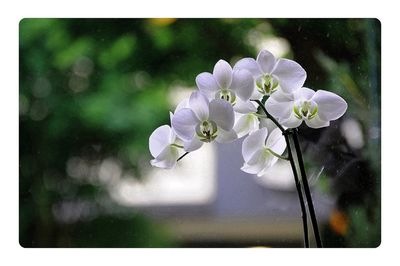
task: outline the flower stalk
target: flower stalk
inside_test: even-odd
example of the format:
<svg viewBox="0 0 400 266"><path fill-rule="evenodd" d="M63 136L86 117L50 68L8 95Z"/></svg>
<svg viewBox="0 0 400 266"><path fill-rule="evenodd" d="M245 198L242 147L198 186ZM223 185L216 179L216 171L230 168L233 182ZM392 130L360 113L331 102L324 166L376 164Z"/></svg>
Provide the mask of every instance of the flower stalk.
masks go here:
<svg viewBox="0 0 400 266"><path fill-rule="evenodd" d="M149 149L154 159L150 161L153 166L166 169L174 168L178 162L190 152L200 149L204 143L216 142L221 143L229 143L246 136L242 143L242 154L245 163L240 169L246 173L262 177L279 159L289 161L293 174L302 214L305 247L310 247L308 235L308 216L304 198L306 198L317 247L322 247L318 226L297 133L297 128L304 122L307 126L315 129L329 126L331 121L339 119L347 111L347 104L345 100L334 93L323 90L314 91L303 86L307 76L306 71L295 61L283 58L277 58L270 52L266 50L261 50L256 59L250 58L242 58L232 67L229 63L222 59L216 63L212 72L203 72L196 76L196 83L198 90L193 92L190 97L180 102L176 108L174 113L170 112L171 126L167 125L160 126L151 135L149 139ZM181 148L186 152L179 156ZM287 155L282 154L287 148ZM264 113L259 113L260 108Z"/></svg>
<svg viewBox="0 0 400 266"><path fill-rule="evenodd" d="M268 111L266 109L263 103L259 100L253 100L251 101L255 101L261 108L269 119L271 119L272 122L273 120L273 122L281 131L283 134L285 131L285 130L278 122L274 117L270 115Z"/></svg>
<svg viewBox="0 0 400 266"><path fill-rule="evenodd" d="M314 208L311 194L308 183L301 151L299 142L298 137L297 129L292 129L294 130L291 130L295 147L298 160L300 169L303 186L305 195L307 200L309 212L313 228L315 238L317 247L320 248L322 247L322 243L318 227L318 224Z"/></svg>
<svg viewBox="0 0 400 266"><path fill-rule="evenodd" d="M303 229L304 239L304 246L309 249L308 228L307 217L307 213L303 196L303 191L302 193L301 187L292 153L290 142L288 136L293 134L291 130L285 130L274 117L270 115L263 104L260 100L255 100L255 101L261 108L269 119L271 119L276 126L280 129L285 138L288 154L288 159L289 159L293 174L295 182L295 184L298 195L300 205L302 214Z"/></svg>
<svg viewBox="0 0 400 266"><path fill-rule="evenodd" d="M291 131L285 131L284 135L287 145L288 156L292 170L295 182L295 184L298 195L300 205L302 214L303 227L304 239L304 247L309 248L308 230L307 213L305 206L303 195L301 188L301 185L298 176L293 156L289 139L289 134L291 134Z"/></svg>

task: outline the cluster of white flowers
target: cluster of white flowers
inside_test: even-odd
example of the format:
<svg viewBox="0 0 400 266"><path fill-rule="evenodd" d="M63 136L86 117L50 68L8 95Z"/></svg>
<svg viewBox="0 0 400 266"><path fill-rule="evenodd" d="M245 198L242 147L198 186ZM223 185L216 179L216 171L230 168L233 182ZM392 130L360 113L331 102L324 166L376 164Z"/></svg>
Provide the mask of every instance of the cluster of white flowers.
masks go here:
<svg viewBox="0 0 400 266"><path fill-rule="evenodd" d="M245 136L242 147L242 152L244 163L242 170L251 174L263 175L267 169L275 163L286 148L286 142L279 128L267 128L264 116L257 113L257 106L254 100L262 100L266 95L265 109L285 128L294 128L300 126L303 121L310 127L315 128L328 127L331 120L336 120L344 114L347 108L347 104L344 99L334 93L322 90L316 91L303 87L306 77L306 72L299 64L292 60L280 58L276 59L273 54L266 50L261 50L256 59L250 58L244 58L238 61L233 68L225 60L219 60L215 65L212 73L204 72L195 77L198 90L193 92L189 98L182 101L177 107L174 113L170 113L171 127L167 125L160 126L151 135L149 139L149 148L154 159L150 161L153 166L170 169L175 166L180 155L185 152L191 152L200 148L203 144L215 141L221 143L228 143Z"/></svg>

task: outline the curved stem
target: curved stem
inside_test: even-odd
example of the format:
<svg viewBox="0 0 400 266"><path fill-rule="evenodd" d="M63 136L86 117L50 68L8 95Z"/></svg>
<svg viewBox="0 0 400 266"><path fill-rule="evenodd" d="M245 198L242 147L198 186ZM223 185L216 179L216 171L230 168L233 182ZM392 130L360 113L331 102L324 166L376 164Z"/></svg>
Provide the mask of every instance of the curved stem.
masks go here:
<svg viewBox="0 0 400 266"><path fill-rule="evenodd" d="M172 146L183 149L185 147L181 145L180 145L173 143L175 144L171 144L171 146Z"/></svg>
<svg viewBox="0 0 400 266"><path fill-rule="evenodd" d="M181 160L183 158L188 154L189 154L189 152L185 152L184 154L180 156L177 160L177 162Z"/></svg>
<svg viewBox="0 0 400 266"><path fill-rule="evenodd" d="M267 117L273 121L273 122L281 131L283 134L285 131L285 130L273 116L269 114L264 105L260 100L251 100L254 101L262 108L264 112L267 116Z"/></svg>
<svg viewBox="0 0 400 266"><path fill-rule="evenodd" d="M280 159L288 161L289 159L289 157L285 157L276 153L272 150L268 148L267 149L271 154Z"/></svg>
<svg viewBox="0 0 400 266"><path fill-rule="evenodd" d="M296 188L298 195L300 205L302 214L303 229L304 237L304 244L307 249L309 246L308 231L307 214L304 200L303 195L296 168L288 136L288 134L292 134L292 132L290 131L286 131L273 116L270 115L262 102L258 100L254 100L262 109L268 118L272 120L275 125L280 129L285 138L286 144L287 144L288 156L292 170L295 181Z"/></svg>
<svg viewBox="0 0 400 266"><path fill-rule="evenodd" d="M268 118L268 116L256 113L255 114L256 116L260 118Z"/></svg>
<svg viewBox="0 0 400 266"><path fill-rule="evenodd" d="M311 195L306 174L303 160L299 142L298 138L297 129L293 129L295 130L292 130L293 134L293 138L297 156L299 164L302 180L304 190L307 201L312 224L317 247L322 247L322 243L319 232L318 225Z"/></svg>
<svg viewBox="0 0 400 266"><path fill-rule="evenodd" d="M296 188L298 194L302 215L303 226L304 238L304 244L307 249L309 247L308 230L307 214L304 201L303 194L301 188L300 182L298 177L296 168L293 157L292 151L290 145L288 134L288 133L291 134L290 130L284 134L285 139L287 144L288 156L291 166L295 182Z"/></svg>

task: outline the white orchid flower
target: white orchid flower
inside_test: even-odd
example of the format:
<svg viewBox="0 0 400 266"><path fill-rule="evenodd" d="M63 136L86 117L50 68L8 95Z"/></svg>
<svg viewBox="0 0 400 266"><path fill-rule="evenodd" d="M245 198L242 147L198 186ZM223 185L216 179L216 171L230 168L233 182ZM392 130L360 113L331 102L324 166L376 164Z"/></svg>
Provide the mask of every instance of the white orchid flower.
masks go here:
<svg viewBox="0 0 400 266"><path fill-rule="evenodd" d="M214 67L213 73L203 72L196 77L196 84L200 91L210 99L220 99L225 100L233 105L240 100L246 103L250 98L254 89L254 80L252 75L249 71L244 69L240 70L233 70L229 63L223 60L219 60Z"/></svg>
<svg viewBox="0 0 400 266"><path fill-rule="evenodd" d="M252 113L243 114L237 113L235 113L235 120L236 120L235 124L233 128L234 130L237 134L238 138L240 138L248 134L250 134L259 129L259 126L260 122L258 117L256 113L252 112Z"/></svg>
<svg viewBox="0 0 400 266"><path fill-rule="evenodd" d="M303 120L311 128L329 127L330 121L338 119L344 114L347 109L347 104L344 99L334 93L323 90L319 90L316 92L308 88L303 87L290 94L286 94L282 92L276 92L270 96L265 105L268 112L277 119L284 126L291 128L299 127Z"/></svg>
<svg viewBox="0 0 400 266"><path fill-rule="evenodd" d="M268 129L268 132L272 132L274 129L278 128L277 126L271 119L267 118L259 118L260 122L260 128L262 128L264 127ZM282 126L282 127L285 131L287 128L288 127Z"/></svg>
<svg viewBox="0 0 400 266"><path fill-rule="evenodd" d="M181 140L181 143L183 143L183 149L187 152L192 152L196 150L201 148L204 142L200 141L196 136L193 136L193 138L189 140ZM179 103L176 108L174 113L176 113L181 109L186 108L190 108L189 105L189 99L185 99ZM171 111L170 114L170 119L172 125L172 122L174 115Z"/></svg>
<svg viewBox="0 0 400 266"><path fill-rule="evenodd" d="M180 147L176 142L177 140L175 132L168 125L164 125L159 127L153 131L149 138L149 148L150 152L154 159L150 161L151 165L156 167L168 169L174 168L179 157L179 152L178 148Z"/></svg>
<svg viewBox="0 0 400 266"><path fill-rule="evenodd" d="M215 99L210 102L206 96L199 91L195 91L191 95L188 102L188 107L183 107L177 111L172 118L172 126L177 135L185 142L197 141L208 142L215 140L222 143L226 142L230 142L237 139L237 133L233 130L234 122L234 112L230 103L225 100Z"/></svg>
<svg viewBox="0 0 400 266"><path fill-rule="evenodd" d="M259 117L257 113L257 107L256 107L254 102L250 102L245 103L243 102L239 102L235 105L234 109L235 111L235 122L234 129L238 136L238 138L240 138L248 134L250 134L259 129L260 122Z"/></svg>
<svg viewBox="0 0 400 266"><path fill-rule="evenodd" d="M285 139L281 132L278 128L274 129L268 137L268 128L261 128L244 139L242 146L242 154L245 162L241 170L247 173L252 174L257 174L258 177L264 175L268 168L275 164L280 156L284 151L286 147Z"/></svg>
<svg viewBox="0 0 400 266"><path fill-rule="evenodd" d="M255 99L259 99L264 95L270 95L279 89L279 88L286 93L290 93L303 86L306 79L306 71L296 62L292 60L280 58L281 59L276 59L273 54L266 50L263 50L259 52L256 60L252 58L244 58L238 61L234 66L234 70L245 69L251 72L255 80L257 89L254 92L252 98Z"/></svg>

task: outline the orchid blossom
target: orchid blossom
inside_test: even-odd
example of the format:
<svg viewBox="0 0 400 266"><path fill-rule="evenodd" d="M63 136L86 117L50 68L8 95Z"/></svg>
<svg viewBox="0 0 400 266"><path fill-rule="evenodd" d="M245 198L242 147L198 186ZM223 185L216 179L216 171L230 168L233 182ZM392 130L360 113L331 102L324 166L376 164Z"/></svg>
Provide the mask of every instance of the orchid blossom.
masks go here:
<svg viewBox="0 0 400 266"><path fill-rule="evenodd" d="M252 98L260 98L264 95L270 95L279 89L286 93L290 93L303 86L306 79L306 72L297 62L287 59L276 59L273 54L266 50L262 50L258 55L256 60L252 58L244 58L238 61L234 66L234 70L247 70L251 72L256 83L257 91L254 91Z"/></svg>
<svg viewBox="0 0 400 266"><path fill-rule="evenodd" d="M172 128L168 125L161 126L152 133L149 139L149 148L152 156L151 165L156 167L169 169L175 167L176 163L188 153L201 148L203 144L215 141L222 143L227 143L247 135L242 144L242 154L244 161L241 170L247 173L261 176L280 159L288 160L292 169L302 213L305 246L309 248L306 209L303 197L303 188L307 201L317 247L322 245L301 151L296 130L291 129L300 126L303 121L311 128L319 128L329 126L330 121L340 118L347 109L347 104L344 99L334 93L322 90L314 91L303 86L307 76L305 71L297 62L287 59L276 59L273 54L263 49L258 55L256 60L252 58L244 58L238 61L233 68L225 60L220 60L215 64L213 73L203 72L196 77L196 84L199 90L192 93L190 97L180 102L170 117ZM299 183L294 155L292 149L294 147L302 180L302 188ZM265 115L258 114L257 103ZM183 149L185 153L179 157L179 149ZM287 158L282 155L287 147Z"/></svg>
<svg viewBox="0 0 400 266"><path fill-rule="evenodd" d="M316 92L308 88L303 87L297 90L293 94L288 94L281 92L274 93L266 102L266 108L269 113L276 118L284 126L291 128L299 127L303 120L311 128L329 127L330 121L340 118L347 111L347 104L344 99L334 93L323 90L319 90Z"/></svg>
<svg viewBox="0 0 400 266"><path fill-rule="evenodd" d="M177 143L177 138L175 133L169 125L164 125L159 127L150 135L149 140L149 147L151 155L155 158L151 160L151 165L156 167L168 169L174 168L176 164L177 160L179 156L179 149L177 149L181 146Z"/></svg>
<svg viewBox="0 0 400 266"><path fill-rule="evenodd" d="M225 100L233 105L235 105L237 101L247 102L250 98L252 94L254 86L254 80L251 73L247 70L244 69L240 70L233 70L229 63L223 60L219 60L214 67L213 73L203 72L196 77L196 82L197 86L201 92L211 99L220 99Z"/></svg>
<svg viewBox="0 0 400 266"><path fill-rule="evenodd" d="M230 142L236 139L237 135L233 129L234 123L234 113L231 104L224 100L216 99L209 101L208 98L199 91L191 93L188 103L188 107L181 108L172 116L172 126L177 135L184 141L190 142L195 138L203 142L211 142L215 140L218 142Z"/></svg>
<svg viewBox="0 0 400 266"><path fill-rule="evenodd" d="M240 102L237 103L234 108L235 112L235 120L234 129L238 136L238 138L240 138L248 134L250 134L256 130L258 130L260 122L259 117L260 116L257 112L257 107L256 107L254 102L248 101L245 105Z"/></svg>
<svg viewBox="0 0 400 266"><path fill-rule="evenodd" d="M242 155L245 162L241 170L248 173L253 174L257 174L257 176L262 176L268 168L275 164L279 158L280 158L286 147L285 139L282 134L278 128L274 129L268 137L268 128L261 128L250 135L243 141L242 148Z"/></svg>

